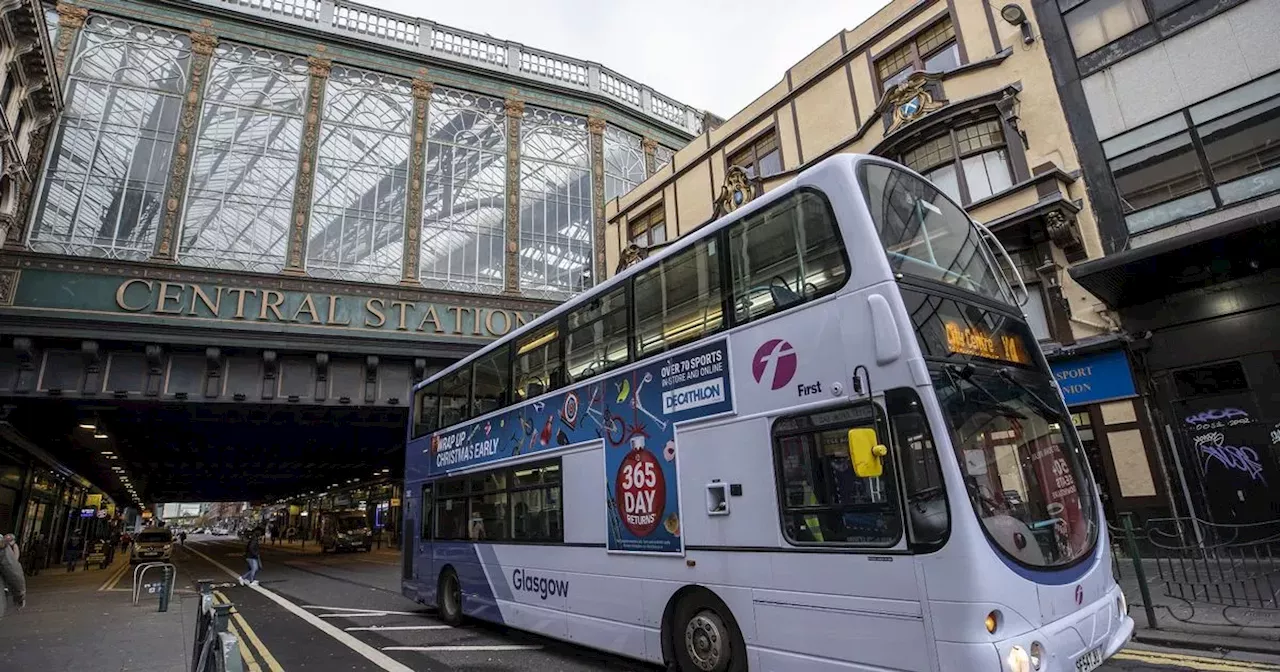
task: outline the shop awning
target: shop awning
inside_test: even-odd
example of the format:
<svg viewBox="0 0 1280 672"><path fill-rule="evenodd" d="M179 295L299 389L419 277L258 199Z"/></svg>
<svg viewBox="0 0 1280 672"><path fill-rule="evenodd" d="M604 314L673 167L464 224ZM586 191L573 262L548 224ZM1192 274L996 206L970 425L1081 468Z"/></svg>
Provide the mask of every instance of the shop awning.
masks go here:
<svg viewBox="0 0 1280 672"><path fill-rule="evenodd" d="M1138 305L1172 294L1220 283L1280 266L1280 206L1260 211L1202 229L1076 265L1069 269L1070 275L1112 309Z"/></svg>

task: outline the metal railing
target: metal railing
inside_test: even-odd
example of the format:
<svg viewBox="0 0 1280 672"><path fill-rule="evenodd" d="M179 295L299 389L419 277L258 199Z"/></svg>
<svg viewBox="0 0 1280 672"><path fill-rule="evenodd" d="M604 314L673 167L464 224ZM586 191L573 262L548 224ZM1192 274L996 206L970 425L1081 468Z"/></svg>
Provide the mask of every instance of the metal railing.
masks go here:
<svg viewBox="0 0 1280 672"><path fill-rule="evenodd" d="M602 95L660 122L695 136L703 133L703 112L677 102L656 92L651 88L598 64L528 47L523 45L344 0L188 0L194 4L218 7L335 35L354 36L363 40L494 71L498 71L563 87Z"/></svg>
<svg viewBox="0 0 1280 672"><path fill-rule="evenodd" d="M232 608L231 604L216 604L212 592L213 582L200 579L197 621L192 656L192 672L243 672L244 668L236 636L228 631L228 622Z"/></svg>

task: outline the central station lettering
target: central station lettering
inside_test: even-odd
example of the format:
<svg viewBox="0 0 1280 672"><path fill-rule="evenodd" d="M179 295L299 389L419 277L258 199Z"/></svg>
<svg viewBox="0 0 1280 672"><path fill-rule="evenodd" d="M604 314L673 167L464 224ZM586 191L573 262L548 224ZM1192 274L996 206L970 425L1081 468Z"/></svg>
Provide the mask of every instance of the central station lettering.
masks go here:
<svg viewBox="0 0 1280 672"><path fill-rule="evenodd" d="M123 281L115 291L115 304L122 311L168 316L240 321L290 323L375 330L388 330L485 337L500 337L530 321L535 315L519 311L494 308L453 306L388 298L290 292L281 290L186 283L133 278Z"/></svg>

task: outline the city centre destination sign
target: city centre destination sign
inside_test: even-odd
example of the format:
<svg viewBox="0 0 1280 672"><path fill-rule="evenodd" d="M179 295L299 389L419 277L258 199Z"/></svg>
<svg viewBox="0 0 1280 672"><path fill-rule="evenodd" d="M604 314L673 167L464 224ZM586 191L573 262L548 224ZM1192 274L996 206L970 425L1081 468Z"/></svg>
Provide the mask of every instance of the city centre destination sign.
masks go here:
<svg viewBox="0 0 1280 672"><path fill-rule="evenodd" d="M537 312L500 307L502 303L520 303L500 297L477 296L465 304L411 297L415 294L391 288L383 295L301 290L254 285L252 278L209 281L182 281L143 277L126 277L28 267L20 270L0 270L0 311L8 307L120 321L159 320L171 324L183 323L256 330L276 328L350 332L365 336L416 337L428 336L452 340L496 339L536 318Z"/></svg>

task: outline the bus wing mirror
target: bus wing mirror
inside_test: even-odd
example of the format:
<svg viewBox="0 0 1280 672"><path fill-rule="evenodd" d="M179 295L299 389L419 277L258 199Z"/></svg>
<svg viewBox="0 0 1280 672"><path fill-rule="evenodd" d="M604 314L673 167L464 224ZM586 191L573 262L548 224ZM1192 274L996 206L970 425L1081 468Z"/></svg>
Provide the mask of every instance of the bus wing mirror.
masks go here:
<svg viewBox="0 0 1280 672"><path fill-rule="evenodd" d="M880 477L883 473L883 460L887 453L887 448L879 442L875 430L868 428L849 429L847 436L849 455L856 475L860 478L869 478Z"/></svg>

